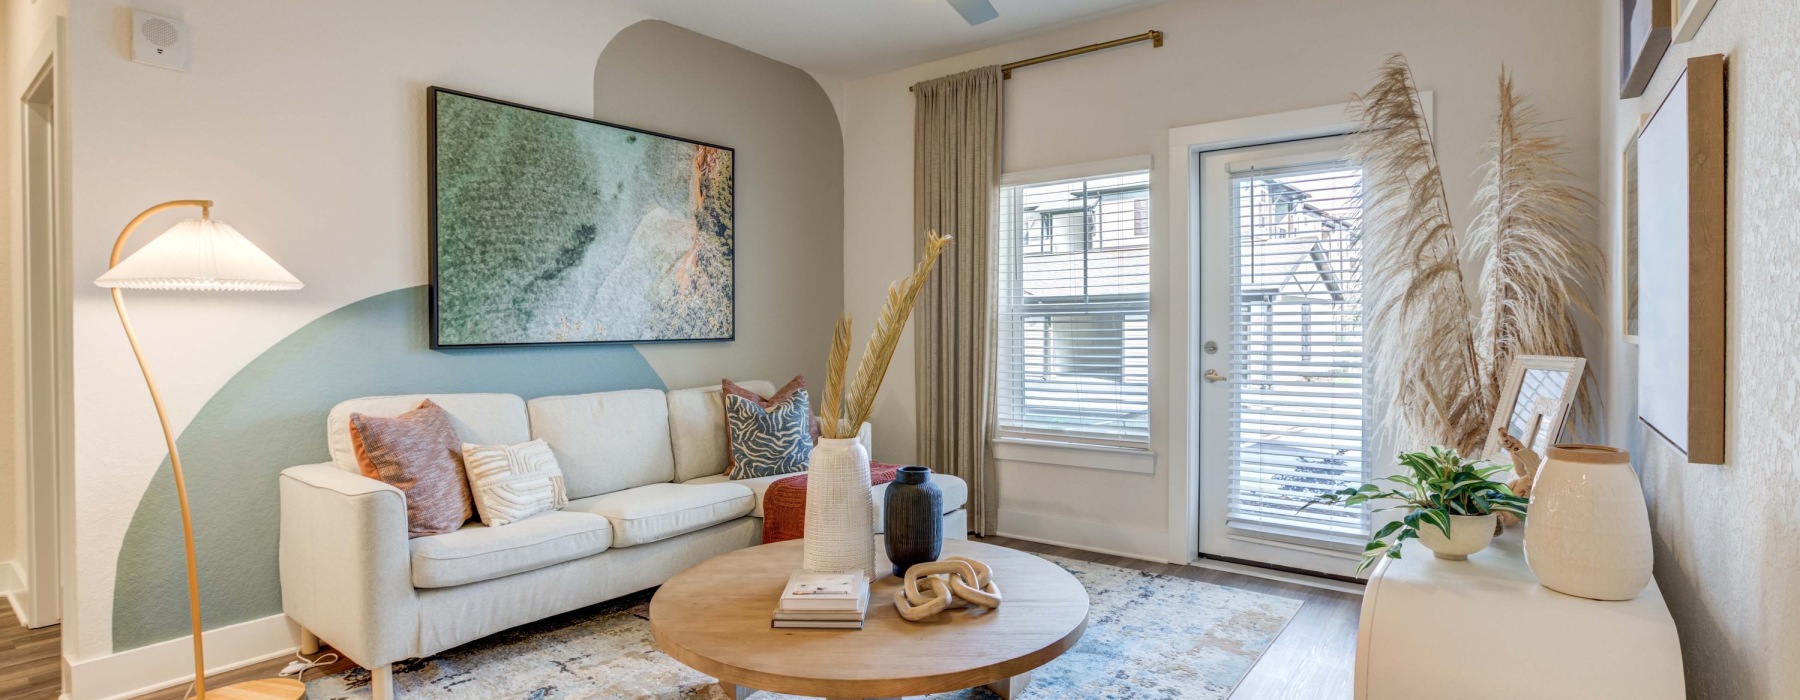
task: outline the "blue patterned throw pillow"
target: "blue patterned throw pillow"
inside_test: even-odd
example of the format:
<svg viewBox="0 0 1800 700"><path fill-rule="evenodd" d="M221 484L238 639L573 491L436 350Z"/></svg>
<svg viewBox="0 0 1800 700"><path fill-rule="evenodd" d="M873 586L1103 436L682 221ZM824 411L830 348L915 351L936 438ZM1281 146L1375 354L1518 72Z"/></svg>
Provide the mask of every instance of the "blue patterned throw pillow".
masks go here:
<svg viewBox="0 0 1800 700"><path fill-rule="evenodd" d="M727 380L722 383L728 437L729 479L740 480L806 471L814 441L812 432L809 401L803 378L797 377L773 396L766 399Z"/></svg>

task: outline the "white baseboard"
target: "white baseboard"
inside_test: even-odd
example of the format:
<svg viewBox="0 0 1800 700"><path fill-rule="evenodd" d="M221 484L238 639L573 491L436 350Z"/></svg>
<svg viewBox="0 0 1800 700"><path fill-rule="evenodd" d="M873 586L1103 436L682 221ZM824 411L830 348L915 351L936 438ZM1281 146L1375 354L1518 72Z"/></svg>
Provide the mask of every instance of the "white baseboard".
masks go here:
<svg viewBox="0 0 1800 700"><path fill-rule="evenodd" d="M1134 558L1159 563L1167 563L1168 533L1161 531L1135 528L1013 510L1001 510L998 514L997 535L1040 543L1074 548L1104 554Z"/></svg>
<svg viewBox="0 0 1800 700"><path fill-rule="evenodd" d="M70 684L65 690L67 700L122 700L165 688L183 685L193 680L192 639L191 635L100 657L71 663ZM206 631L204 637L209 675L295 653L298 647L299 627L284 615L276 615Z"/></svg>
<svg viewBox="0 0 1800 700"><path fill-rule="evenodd" d="M16 561L0 562L0 594L8 594L24 589L23 573Z"/></svg>
<svg viewBox="0 0 1800 700"><path fill-rule="evenodd" d="M27 606L21 597L26 591L24 572L16 561L0 562L0 590L18 623L29 628L32 621L28 614Z"/></svg>

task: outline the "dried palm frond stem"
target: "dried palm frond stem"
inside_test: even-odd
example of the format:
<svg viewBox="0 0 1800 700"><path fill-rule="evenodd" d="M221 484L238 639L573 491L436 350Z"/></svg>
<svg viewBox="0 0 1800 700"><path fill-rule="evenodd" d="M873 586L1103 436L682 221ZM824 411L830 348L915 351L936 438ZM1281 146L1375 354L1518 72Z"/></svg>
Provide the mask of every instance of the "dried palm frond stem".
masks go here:
<svg viewBox="0 0 1800 700"><path fill-rule="evenodd" d="M928 234L924 254L911 276L890 285L874 330L859 362L854 384L846 388L844 384L848 353L851 318L847 312L839 318L828 363L826 395L822 403L821 430L823 437L837 439L854 438L873 412L875 400L919 293L951 239L934 231Z"/></svg>
<svg viewBox="0 0 1800 700"><path fill-rule="evenodd" d="M1386 412L1382 424L1397 449L1429 444L1449 446L1464 454L1475 454L1483 443L1493 404L1482 400L1479 359L1473 347L1469 303L1464 287L1457 241L1430 132L1407 61L1397 54L1383 64L1374 87L1355 101L1361 127L1351 143L1352 157L1366 167L1364 190L1364 304L1367 314L1367 350L1376 404Z"/></svg>
<svg viewBox="0 0 1800 700"><path fill-rule="evenodd" d="M1475 324L1475 345L1482 367L1481 399L1490 406L1498 401L1505 372L1516 355L1584 356L1578 325L1579 318L1598 320L1585 292L1601 276L1599 248L1583 235L1583 226L1590 221L1591 194L1571 184L1575 176L1557 160L1568 153L1558 138L1538 134L1543 124L1534 108L1518 98L1510 75L1503 68L1498 82L1499 104L1496 133L1487 145L1488 157L1475 201L1477 213L1468 230L1467 258L1484 264L1478 286L1482 305ZM1594 416L1589 377L1584 378L1574 413L1580 425L1591 426Z"/></svg>

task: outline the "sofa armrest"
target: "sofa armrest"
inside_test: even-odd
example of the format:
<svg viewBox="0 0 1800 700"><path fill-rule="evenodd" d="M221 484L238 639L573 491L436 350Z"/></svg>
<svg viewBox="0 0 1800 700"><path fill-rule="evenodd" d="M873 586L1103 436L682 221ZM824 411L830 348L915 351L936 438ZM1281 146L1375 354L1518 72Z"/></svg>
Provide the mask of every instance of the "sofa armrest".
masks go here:
<svg viewBox="0 0 1800 700"><path fill-rule="evenodd" d="M372 668L417 655L417 599L410 575L410 546L405 494L388 484L337 468L329 463L288 468L279 475L280 509L279 565L284 612L296 622L361 665Z"/></svg>

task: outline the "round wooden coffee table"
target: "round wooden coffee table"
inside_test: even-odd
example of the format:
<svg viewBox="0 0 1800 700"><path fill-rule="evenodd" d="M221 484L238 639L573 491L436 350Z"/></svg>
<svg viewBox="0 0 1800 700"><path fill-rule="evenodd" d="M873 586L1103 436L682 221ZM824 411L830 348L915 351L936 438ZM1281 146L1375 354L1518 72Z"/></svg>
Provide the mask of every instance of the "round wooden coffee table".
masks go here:
<svg viewBox="0 0 1800 700"><path fill-rule="evenodd" d="M1015 697L1030 682L1030 672L1072 648L1084 632L1089 606L1087 592L1073 576L1055 564L1022 551L963 540L945 540L942 555L963 555L989 564L1003 599L1000 608L946 611L933 622L913 623L900 618L891 601L900 584L884 555L877 555L880 578L873 583L863 630L774 629L770 619L789 574L801 566L802 543L798 540L758 546L716 557L671 578L656 593L650 605L651 630L660 649L682 663L718 679L727 696L740 700L756 690L830 698L889 698L987 686L1005 699Z"/></svg>

